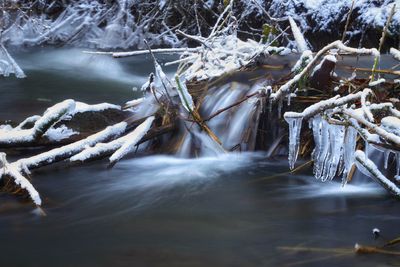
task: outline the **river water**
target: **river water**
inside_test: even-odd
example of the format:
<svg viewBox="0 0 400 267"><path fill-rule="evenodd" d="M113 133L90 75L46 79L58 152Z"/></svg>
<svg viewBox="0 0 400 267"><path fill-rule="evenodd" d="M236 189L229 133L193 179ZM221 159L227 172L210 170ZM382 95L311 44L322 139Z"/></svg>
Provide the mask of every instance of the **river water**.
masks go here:
<svg viewBox="0 0 400 267"><path fill-rule="evenodd" d="M35 171L33 175L33 182L43 198L46 216L40 216L31 206L5 194L0 194L0 266L200 266L400 266L400 258L393 256L371 255L357 255L352 252L355 242L366 245L380 245L384 240L400 236L400 204L374 183L363 182L342 188L338 182L321 184L307 172L294 175L285 174L288 170L286 159L266 160L263 153L243 153L195 159L188 159L159 155L122 161L110 170L106 169L106 162L96 162L77 167L72 167L62 163ZM153 68L150 58L144 57L116 60L106 57L84 55L78 50L47 49L19 54L16 58L29 77L22 80L12 78L0 79L0 122L8 119L19 121L29 115L42 113L45 108L61 100L69 98L90 103L108 102L120 104L138 95L130 90L134 86L139 88ZM295 248L347 249L348 253L333 251L296 251ZM376 227L381 230L382 239L374 240L371 230ZM14 158L31 152L15 152Z"/></svg>

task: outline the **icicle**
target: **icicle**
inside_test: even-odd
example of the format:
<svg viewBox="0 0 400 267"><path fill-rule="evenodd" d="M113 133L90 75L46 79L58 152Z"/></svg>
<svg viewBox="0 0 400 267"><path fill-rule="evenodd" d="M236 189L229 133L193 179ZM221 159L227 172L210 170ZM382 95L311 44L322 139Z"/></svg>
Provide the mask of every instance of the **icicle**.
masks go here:
<svg viewBox="0 0 400 267"><path fill-rule="evenodd" d="M272 113L273 98L271 97L270 96L269 101L268 110L270 116Z"/></svg>
<svg viewBox="0 0 400 267"><path fill-rule="evenodd" d="M278 118L280 119L282 115L281 112L282 114L282 109L283 103L281 102L283 102L281 98L278 102Z"/></svg>
<svg viewBox="0 0 400 267"><path fill-rule="evenodd" d="M296 162L299 150L300 144L300 137L302 122L303 117L293 118L289 117L285 117L285 119L289 125L289 153L288 157L290 169L294 169L295 162Z"/></svg>
<svg viewBox="0 0 400 267"><path fill-rule="evenodd" d="M325 144L329 147L329 152L324 163L323 173L321 179L324 182L330 180L332 180L335 176L338 168L339 162L342 156L343 150L343 143L344 139L345 127L340 125L329 125L328 129L329 137L329 144Z"/></svg>
<svg viewBox="0 0 400 267"><path fill-rule="evenodd" d="M365 149L365 153L368 157L369 153L369 145L368 140L365 140L365 147L364 151Z"/></svg>
<svg viewBox="0 0 400 267"><path fill-rule="evenodd" d="M316 162L316 156L318 156L320 152L321 144L321 125L320 127L321 121L322 119L320 115L316 115L316 116L312 118L310 127L312 130L313 131L314 143L315 144L314 149L312 153L312 159L313 157L315 164Z"/></svg>
<svg viewBox="0 0 400 267"><path fill-rule="evenodd" d="M317 179L322 179L325 162L329 152L329 144L330 142L328 128L329 130L329 124L323 119L321 119L317 129L315 131L317 134L317 136L314 136L314 140L318 139L319 145L318 153L314 153L313 155L314 163L314 169L313 171L316 178Z"/></svg>
<svg viewBox="0 0 400 267"><path fill-rule="evenodd" d="M347 183L347 176L351 168L354 163L354 155L356 147L357 134L357 130L350 126L346 128L346 133L344 141L343 150L344 171L343 172L342 183L345 184Z"/></svg>
<svg viewBox="0 0 400 267"><path fill-rule="evenodd" d="M391 151L389 149L385 149L384 154L384 168L387 169L388 167L388 163Z"/></svg>
<svg viewBox="0 0 400 267"><path fill-rule="evenodd" d="M396 176L399 176L400 170L400 152L396 152Z"/></svg>

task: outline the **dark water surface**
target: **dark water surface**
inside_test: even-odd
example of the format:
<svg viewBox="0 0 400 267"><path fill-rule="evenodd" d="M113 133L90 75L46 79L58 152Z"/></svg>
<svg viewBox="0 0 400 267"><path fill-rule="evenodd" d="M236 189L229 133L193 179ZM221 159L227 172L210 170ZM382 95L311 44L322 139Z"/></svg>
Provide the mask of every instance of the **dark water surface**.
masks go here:
<svg viewBox="0 0 400 267"><path fill-rule="evenodd" d="M373 241L372 228L380 228L383 237L388 239L400 236L400 203L390 197L375 184L365 183L343 187L336 182L321 184L308 174L275 176L288 171L286 160L266 161L263 154L251 153L198 159L180 159L169 156L155 156L121 161L111 170L106 170L106 162L97 162L74 168L61 164L34 171L33 182L44 200L45 217L39 216L30 205L22 203L7 195L0 195L0 266L80 266L84 267L101 266L400 266L400 256L356 255L351 252L356 242L367 245L379 245L381 241ZM18 121L29 115L42 113L43 109L67 97L91 103L108 102L120 104L133 97L132 86L140 87L152 68L151 61L145 57L126 59L118 61L103 57L104 63L95 63L75 50L43 51L24 54L17 58L28 76L26 80L0 79L0 120L12 119ZM348 253L293 251L294 247L348 249Z"/></svg>

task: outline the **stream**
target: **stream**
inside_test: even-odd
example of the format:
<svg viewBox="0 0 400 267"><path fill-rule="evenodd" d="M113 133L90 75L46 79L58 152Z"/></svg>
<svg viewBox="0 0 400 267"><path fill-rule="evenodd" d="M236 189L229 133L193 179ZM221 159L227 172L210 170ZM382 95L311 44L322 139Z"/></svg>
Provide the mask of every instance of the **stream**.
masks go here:
<svg viewBox="0 0 400 267"><path fill-rule="evenodd" d="M367 180L342 187L339 180L326 183L317 182L310 172L289 175L286 157L267 161L265 153L234 153L190 159L161 155L123 160L112 169L107 169L106 160L74 167L61 163L35 171L32 182L41 194L47 216L40 216L32 206L4 193L0 193L0 266L83 266L282 266L399 266L399 256L375 255L358 255L352 252L356 242L365 245L382 245L383 241L400 236L400 230L397 226L400 221L400 204L376 184ZM11 120L18 122L30 115L42 113L47 107L67 98L94 104L104 102L121 104L141 94L132 91L132 87L141 87L153 69L151 57L143 56L116 60L109 57L84 54L78 49L63 49L57 48L22 52L15 58L27 75L27 79L0 78L0 121ZM348 249L349 254L336 254L330 251L314 252L294 251L295 247ZM26 156L34 151L14 151L10 159ZM380 228L382 239L374 240L372 228ZM166 68L171 75L174 68Z"/></svg>

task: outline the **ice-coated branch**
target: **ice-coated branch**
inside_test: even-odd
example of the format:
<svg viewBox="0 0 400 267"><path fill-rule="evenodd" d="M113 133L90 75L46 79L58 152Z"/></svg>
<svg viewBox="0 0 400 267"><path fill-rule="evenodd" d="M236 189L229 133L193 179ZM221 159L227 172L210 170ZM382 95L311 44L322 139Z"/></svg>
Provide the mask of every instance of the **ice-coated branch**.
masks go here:
<svg viewBox="0 0 400 267"><path fill-rule="evenodd" d="M355 159L358 164L357 165L362 172L368 174L381 185L392 194L396 196L396 197L400 197L400 189L392 182L382 174L374 163L374 162L369 159L368 158L363 151L357 150L355 153Z"/></svg>
<svg viewBox="0 0 400 267"><path fill-rule="evenodd" d="M198 111L194 108L194 104L191 96L186 87L182 85L180 80L178 76L175 76L175 80L177 85L177 90L178 90L181 101L181 102L184 107L189 113L193 118L195 122L199 125L199 127L207 133L213 141L215 141L217 145L223 149L221 145L222 144L220 140L211 129L210 129L202 118Z"/></svg>
<svg viewBox="0 0 400 267"><path fill-rule="evenodd" d="M181 102L184 107L189 113L193 112L194 108L194 105L192 97L188 91L188 90L184 82L180 81L180 79L178 75L177 76L176 74L175 79L177 85L177 89Z"/></svg>
<svg viewBox="0 0 400 267"><path fill-rule="evenodd" d="M0 75L9 76L10 73L14 73L17 78L25 78L26 76L22 69L19 66L16 62L11 56L8 52L7 50L1 42L1 39L0 41Z"/></svg>
<svg viewBox="0 0 400 267"><path fill-rule="evenodd" d="M400 146L400 137L392 133L388 132L381 127L375 124L370 122L358 113L353 110L349 109L343 109L343 113L348 116L355 119L358 122L364 125L384 139L393 143L397 145L398 146Z"/></svg>
<svg viewBox="0 0 400 267"><path fill-rule="evenodd" d="M346 96L342 97L338 95L329 99L321 101L310 106L305 109L301 112L285 112L284 117L287 118L299 118L308 119L328 109L332 109L332 108L341 106L354 101L358 100L364 95L368 94L372 92L370 89L365 89L364 91L358 92L354 94L350 94Z"/></svg>
<svg viewBox="0 0 400 267"><path fill-rule="evenodd" d="M207 39L211 39L218 32L218 28L222 26L220 24L224 17L226 13L228 13L232 8L233 0L229 0L229 4L227 5L226 6L224 10L220 15L217 20L210 34Z"/></svg>

